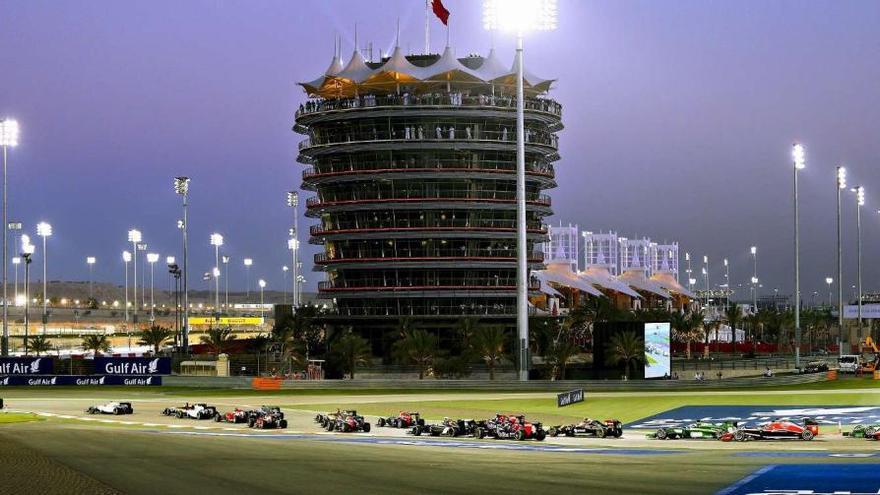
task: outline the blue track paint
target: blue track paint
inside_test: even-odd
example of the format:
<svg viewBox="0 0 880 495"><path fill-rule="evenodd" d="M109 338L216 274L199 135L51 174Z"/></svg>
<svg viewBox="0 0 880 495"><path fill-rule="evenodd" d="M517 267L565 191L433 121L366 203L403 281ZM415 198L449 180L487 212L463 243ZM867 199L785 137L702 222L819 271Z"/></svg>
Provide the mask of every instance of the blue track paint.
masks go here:
<svg viewBox="0 0 880 495"><path fill-rule="evenodd" d="M713 422L729 421L752 422L768 421L780 417L800 417L807 416L816 420L821 425L836 425L840 423L846 425L880 423L880 406L782 406L764 405L750 406L734 405L726 406L713 405L711 406L683 406L650 416L627 424L628 428L655 429L661 427L676 427L686 425L699 420Z"/></svg>
<svg viewBox="0 0 880 495"><path fill-rule="evenodd" d="M865 464L794 464L766 466L718 492L717 495L737 495L788 492L824 494L831 493L866 494L880 494L880 478L877 474L877 464Z"/></svg>
<svg viewBox="0 0 880 495"><path fill-rule="evenodd" d="M754 451L750 452L738 452L733 455L737 457L760 457L783 458L820 458L824 457L831 458L876 458L880 457L880 452L867 452L863 453L851 452L810 451L787 452L782 451Z"/></svg>
<svg viewBox="0 0 880 495"><path fill-rule="evenodd" d="M151 431L157 433L175 435L206 436L256 439L257 440L302 440L356 444L433 447L487 450L520 451L577 454L618 455L636 456L677 454L683 452L678 450L615 448L589 448L571 447L533 442L519 442L488 439L483 441L459 441L439 439L360 436L356 434L321 435L292 433L266 434L178 431Z"/></svg>

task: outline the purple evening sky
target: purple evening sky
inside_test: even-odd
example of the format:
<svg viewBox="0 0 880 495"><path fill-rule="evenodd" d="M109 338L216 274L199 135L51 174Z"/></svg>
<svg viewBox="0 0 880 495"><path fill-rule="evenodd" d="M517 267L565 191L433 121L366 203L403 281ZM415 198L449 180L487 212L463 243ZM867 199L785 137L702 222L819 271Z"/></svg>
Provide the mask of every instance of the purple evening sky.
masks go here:
<svg viewBox="0 0 880 495"><path fill-rule="evenodd" d="M677 240L696 256L710 255L713 281L722 281L721 258L731 259L733 284L745 283L751 275L749 245L759 245L759 273L767 291L791 291L791 143L800 139L807 148L807 169L802 172L803 293L827 297L824 278L834 274L834 166L842 162L850 168L850 181L867 187L868 203L864 211L865 287L876 290L880 268L874 263L880 244L880 174L878 146L880 55L880 1L656 1L561 1L559 30L526 37L526 65L535 73L560 80L551 95L565 106L557 189L552 191L556 222L573 223L590 230L615 229L626 236L647 235L657 240ZM213 230L226 235L225 251L233 257L232 286L244 287L243 257L253 257L252 279L266 277L270 289L280 289L290 215L284 204L284 192L298 185L302 166L294 161L299 136L290 131L294 113L305 94L293 83L316 78L331 58L334 34L343 35L345 58L351 53L356 21L362 45L372 41L376 50L393 47L396 17L400 17L402 47L422 50L424 4L420 1L13 1L0 0L0 115L15 116L22 126L21 145L10 154L11 218L22 220L31 235L40 219L53 223L55 233L49 241L49 279L86 279L86 255L98 256L96 279L121 283L127 229L140 227L152 252L179 255L179 201L170 187L173 175L191 175L191 275L194 287L204 287L198 277L213 264L208 238ZM491 36L482 29L478 1L445 0L451 13L451 39L458 55L489 50ZM847 192L845 210L846 294L855 278L855 199ZM513 61L513 41L501 34L495 41L505 61ZM307 246L304 257L310 290L321 276L310 271L315 246ZM441 51L446 34L432 18L432 49Z"/></svg>

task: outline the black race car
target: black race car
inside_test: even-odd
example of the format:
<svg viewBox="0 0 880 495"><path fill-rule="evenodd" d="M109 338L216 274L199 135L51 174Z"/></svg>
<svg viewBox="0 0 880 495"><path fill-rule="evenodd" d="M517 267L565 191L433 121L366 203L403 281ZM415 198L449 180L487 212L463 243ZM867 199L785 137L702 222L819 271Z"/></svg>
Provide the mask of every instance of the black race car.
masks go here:
<svg viewBox="0 0 880 495"><path fill-rule="evenodd" d="M584 418L584 420L576 424L551 427L547 432L552 438L561 435L572 437L581 435L588 436L594 436L599 438L610 437L618 438L622 436L622 423L615 419L608 419L601 421L589 418Z"/></svg>
<svg viewBox="0 0 880 495"><path fill-rule="evenodd" d="M377 421L377 426L381 427L410 428L416 426L425 426L425 421L420 416L419 412L412 412L402 411L395 417L380 417Z"/></svg>
<svg viewBox="0 0 880 495"><path fill-rule="evenodd" d="M481 438L484 436L499 439L504 439L527 440L533 439L539 441L543 441L546 437L546 433L541 423L534 423L527 421L523 415L511 415L497 414L495 418L478 423L476 437Z"/></svg>
<svg viewBox="0 0 880 495"><path fill-rule="evenodd" d="M329 412L324 414L320 413L316 415L314 421L320 425L321 427L326 429L331 422L335 422L337 418L347 416L356 416L358 415L356 410L340 410L338 409L334 412Z"/></svg>
<svg viewBox="0 0 880 495"><path fill-rule="evenodd" d="M328 419L326 426L327 431L352 432L363 432L368 433L371 429L370 423L366 422L364 417L356 414L340 414L331 420Z"/></svg>
<svg viewBox="0 0 880 495"><path fill-rule="evenodd" d="M452 437L465 436L472 436L480 438L484 437L484 430L480 423L472 419L466 419L452 420L445 418L440 424L416 425L411 428L410 433L416 436L424 435Z"/></svg>
<svg viewBox="0 0 880 495"><path fill-rule="evenodd" d="M215 418L219 414L216 407L208 405L204 403L188 404L184 405L186 406L165 408L162 412L163 415L170 416L175 416L181 419L185 418L202 420Z"/></svg>
<svg viewBox="0 0 880 495"><path fill-rule="evenodd" d="M247 420L248 426L252 428L264 429L287 428L288 423L279 407L275 406L263 406L258 410L252 411Z"/></svg>
<svg viewBox="0 0 880 495"><path fill-rule="evenodd" d="M741 426L733 432L733 438L738 441L757 440L785 439L812 440L818 433L818 423L814 420L810 418L803 418L799 420L787 419L780 419L766 422L753 426Z"/></svg>

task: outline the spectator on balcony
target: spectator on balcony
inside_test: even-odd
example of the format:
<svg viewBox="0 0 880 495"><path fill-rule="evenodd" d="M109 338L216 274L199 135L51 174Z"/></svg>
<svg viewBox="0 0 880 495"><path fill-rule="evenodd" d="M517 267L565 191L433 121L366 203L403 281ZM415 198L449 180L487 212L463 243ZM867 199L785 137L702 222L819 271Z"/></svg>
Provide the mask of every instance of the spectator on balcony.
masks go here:
<svg viewBox="0 0 880 495"><path fill-rule="evenodd" d="M450 126L448 130L449 140L455 139L455 130L454 126Z"/></svg>
<svg viewBox="0 0 880 495"><path fill-rule="evenodd" d="M422 126L420 125L418 128L418 138L419 140L423 140L424 138L424 130Z"/></svg>
<svg viewBox="0 0 880 495"><path fill-rule="evenodd" d="M467 126L466 129L466 138L469 140L473 139L472 138L472 131L470 126Z"/></svg>
<svg viewBox="0 0 880 495"><path fill-rule="evenodd" d="M436 139L442 139L442 130L440 126L437 126L436 129Z"/></svg>
<svg viewBox="0 0 880 495"><path fill-rule="evenodd" d="M503 141L507 141L508 137L508 135L506 127L505 126L502 130L501 139Z"/></svg>

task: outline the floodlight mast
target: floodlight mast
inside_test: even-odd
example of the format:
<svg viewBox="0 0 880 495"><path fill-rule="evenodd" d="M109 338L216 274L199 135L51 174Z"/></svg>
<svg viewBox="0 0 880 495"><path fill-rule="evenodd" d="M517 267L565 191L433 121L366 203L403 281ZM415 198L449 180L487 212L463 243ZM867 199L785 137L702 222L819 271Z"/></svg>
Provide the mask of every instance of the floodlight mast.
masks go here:
<svg viewBox="0 0 880 495"><path fill-rule="evenodd" d="M183 176L179 176L174 178L174 185L175 193L182 196L183 218L177 223L182 232L183 248L182 277L183 305L183 311L181 345L184 353L188 353L188 342L189 331L188 318L189 314L188 293L188 271L187 267L188 259L188 253L187 249L188 245L187 233L188 223L187 211L188 201L188 193L190 178Z"/></svg>
<svg viewBox="0 0 880 495"><path fill-rule="evenodd" d="M843 356L843 278L842 274L843 270L842 257L842 193L846 188L846 179L847 171L844 166L838 166L836 178L837 212L837 270L838 292L838 340L839 356Z"/></svg>
<svg viewBox="0 0 880 495"><path fill-rule="evenodd" d="M795 316L795 364L796 368L800 368L800 349L801 339L800 316L800 275L799 270L800 266L799 251L799 208L798 185L798 172L805 168L805 152L804 148L801 144L795 143L792 148L793 169L794 183L794 242L795 286L794 290L795 294L794 308Z"/></svg>
<svg viewBox="0 0 880 495"><path fill-rule="evenodd" d="M8 198L7 194L8 184L7 176L8 148L18 146L19 126L17 121L12 119L2 119L0 123L0 145L3 151L3 188L2 192L3 240L2 254L3 262L3 290L2 341L0 341L0 353L4 357L8 355L9 349L8 318L8 296L7 292L8 278L8 233L9 229L8 218ZM24 348L27 349L27 343Z"/></svg>
<svg viewBox="0 0 880 495"><path fill-rule="evenodd" d="M516 151L517 159L516 180L517 264L517 297L518 377L520 381L527 381L530 368L528 314L528 293L529 281L527 259L525 180L524 98L523 33L530 31L548 31L556 29L557 15L557 0L484 0L483 17L485 29L511 31L516 33L516 62L517 72L516 95Z"/></svg>

